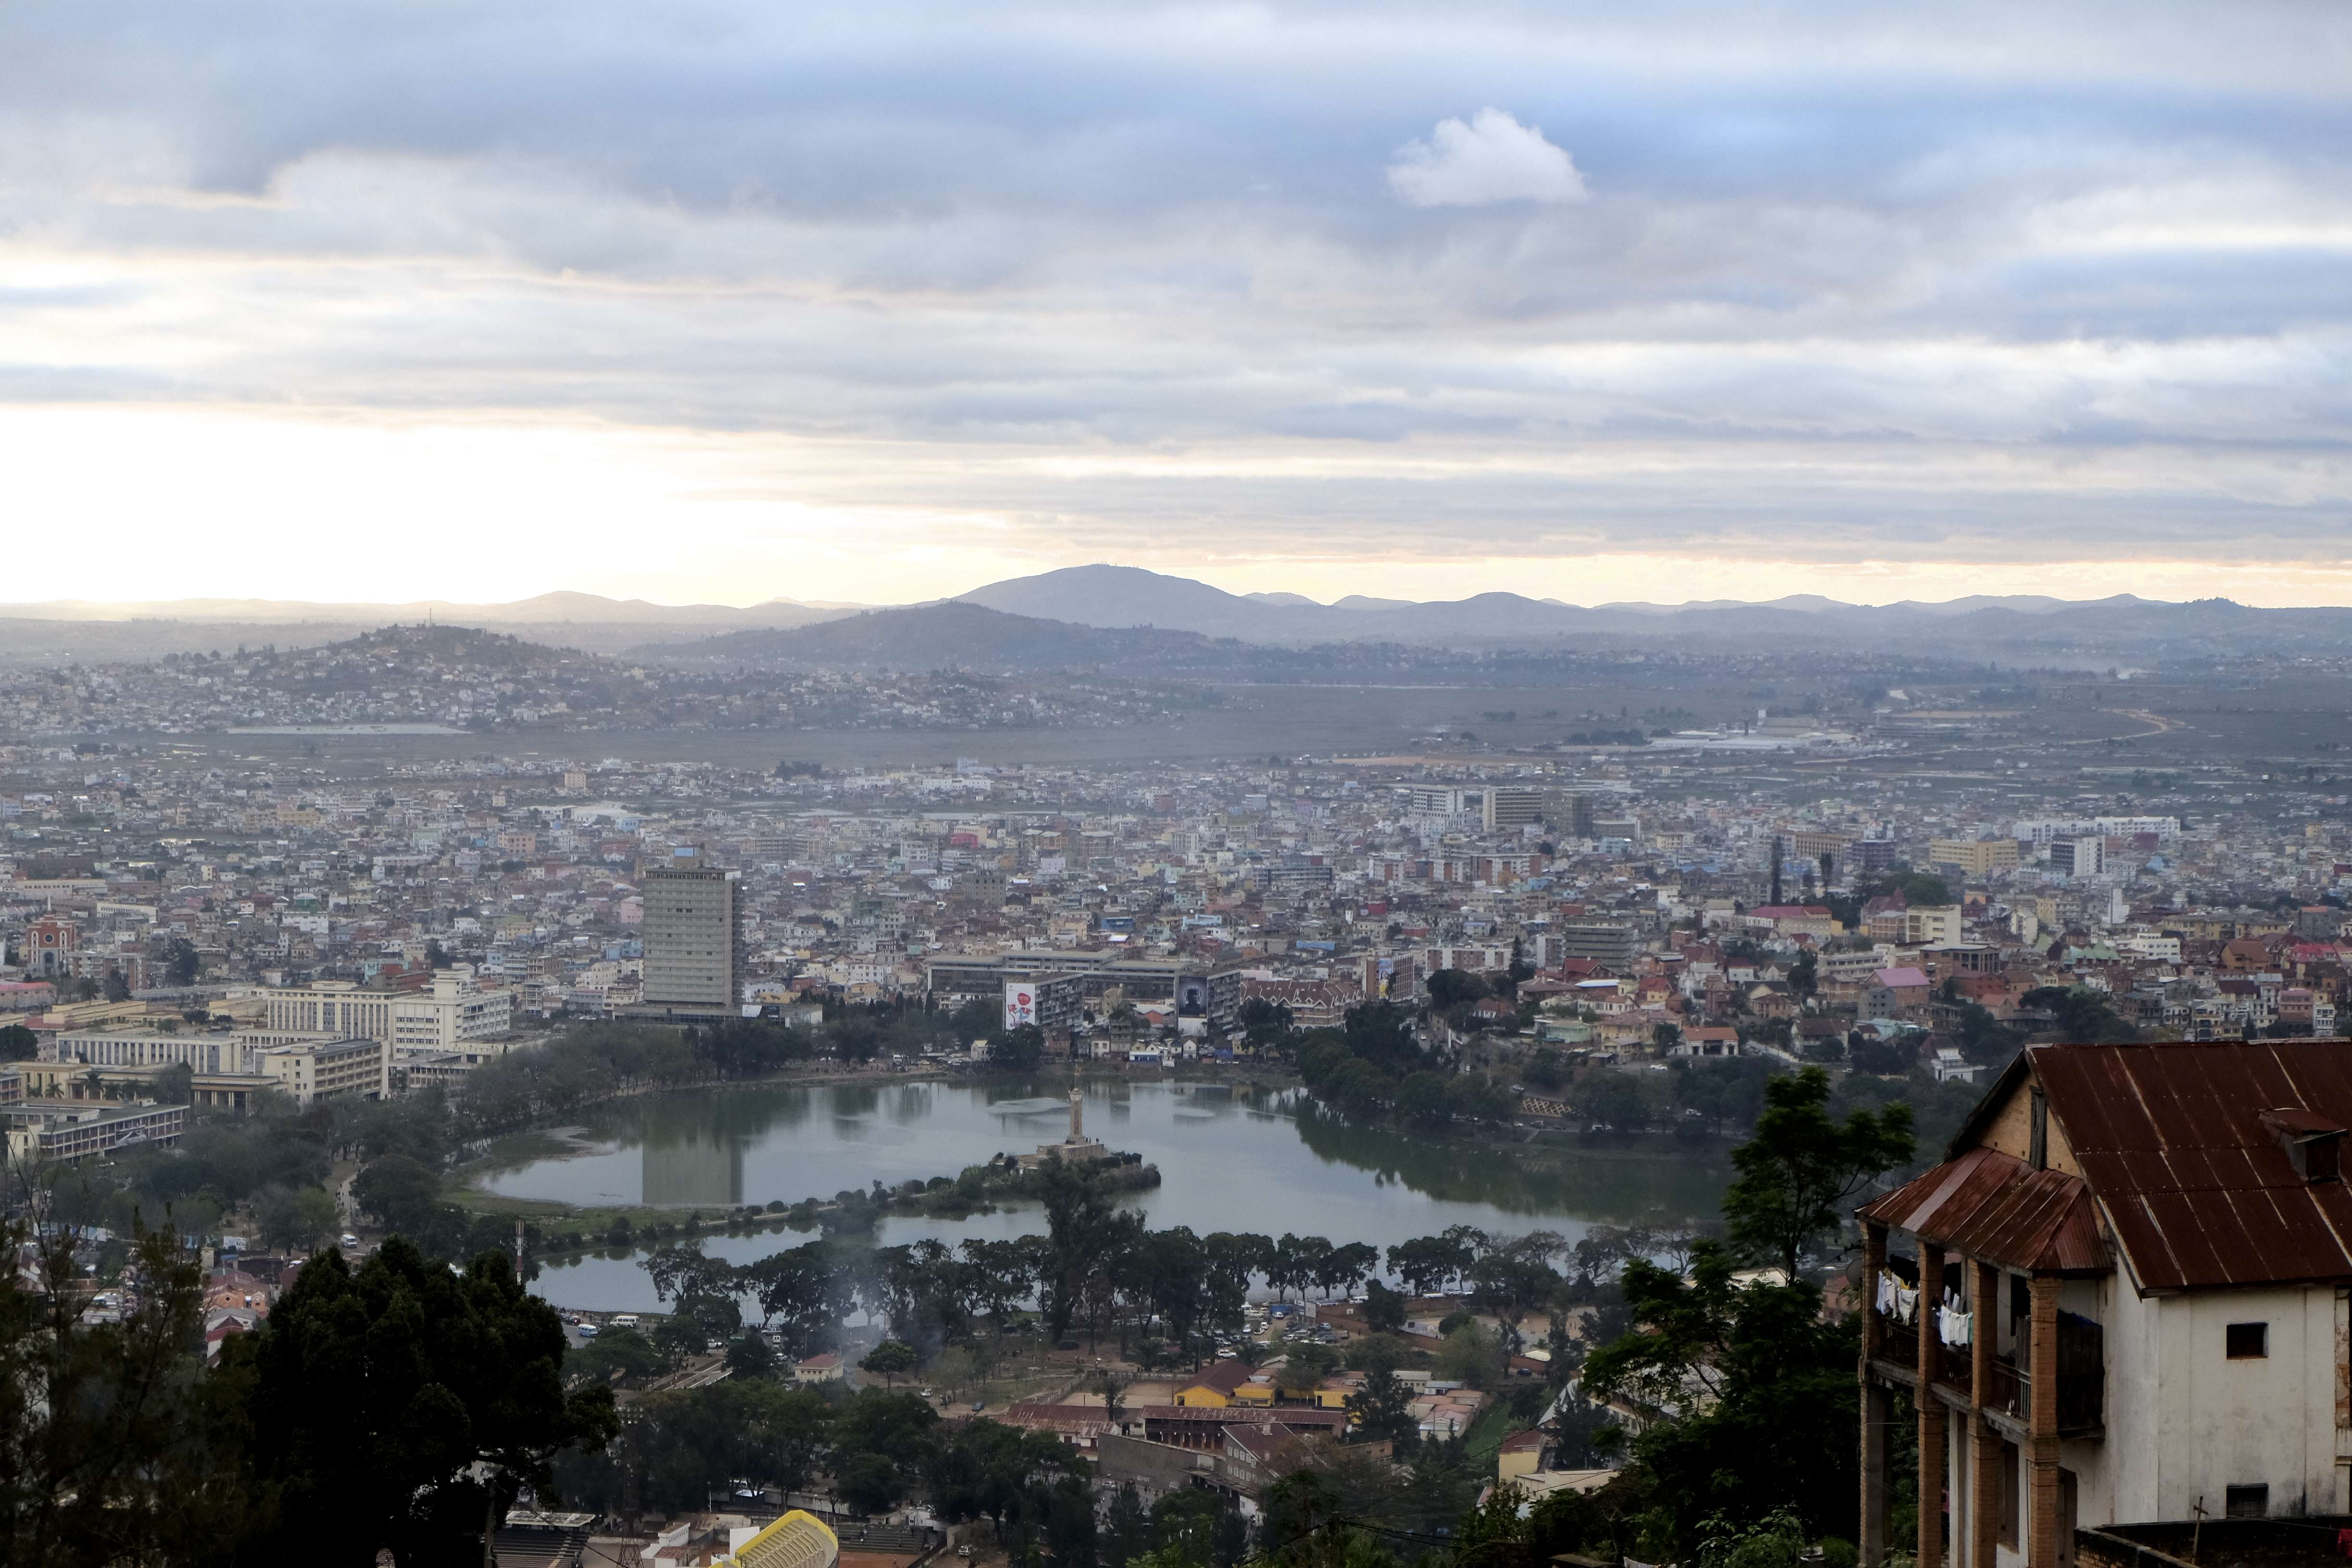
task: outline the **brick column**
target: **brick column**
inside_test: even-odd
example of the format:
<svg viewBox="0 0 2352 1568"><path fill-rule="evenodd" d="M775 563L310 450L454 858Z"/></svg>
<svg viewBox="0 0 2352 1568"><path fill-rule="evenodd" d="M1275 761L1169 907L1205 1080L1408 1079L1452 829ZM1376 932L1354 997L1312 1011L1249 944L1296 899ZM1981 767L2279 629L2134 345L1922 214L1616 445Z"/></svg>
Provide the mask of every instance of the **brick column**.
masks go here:
<svg viewBox="0 0 2352 1568"><path fill-rule="evenodd" d="M1860 1422L1860 1560L1864 1568L1879 1568L1886 1547L1888 1440L1893 1416L1892 1392L1871 1374L1870 1361L1878 1353L1884 1331L1875 1308L1877 1283L1886 1255L1886 1226L1865 1219L1863 1224L1862 1332Z"/></svg>
<svg viewBox="0 0 2352 1568"><path fill-rule="evenodd" d="M2000 1274L1994 1266L1978 1260L1971 1264L1969 1305L1972 1315L1972 1409L1969 1418L1971 1447L1970 1568L1994 1568L1999 1530L2001 1438L1982 1413L1992 1400L1991 1381L1997 1339Z"/></svg>
<svg viewBox="0 0 2352 1568"><path fill-rule="evenodd" d="M1887 1327L1879 1322L1879 1270L1886 1267L1886 1227L1874 1220L1863 1220L1863 1506L1862 1568L1877 1568L1886 1557L1886 1442L1896 1416L1894 1391L1870 1374L1870 1358L1877 1355Z"/></svg>
<svg viewBox="0 0 2352 1568"><path fill-rule="evenodd" d="M2028 1568L2057 1568L2061 1554L2058 1418L2058 1279L2037 1273L2030 1279L2030 1331L2032 1383L2029 1458L2030 1462Z"/></svg>
<svg viewBox="0 0 2352 1568"><path fill-rule="evenodd" d="M1917 1334L1918 1508L1917 1568L1942 1568L1944 1498L1947 1479L1946 1452L1947 1416L1944 1406L1932 1391L1932 1373L1942 1347L1937 1333L1935 1310L1944 1289L1944 1251L1942 1246L1922 1237L1919 1241L1919 1291L1916 1326Z"/></svg>

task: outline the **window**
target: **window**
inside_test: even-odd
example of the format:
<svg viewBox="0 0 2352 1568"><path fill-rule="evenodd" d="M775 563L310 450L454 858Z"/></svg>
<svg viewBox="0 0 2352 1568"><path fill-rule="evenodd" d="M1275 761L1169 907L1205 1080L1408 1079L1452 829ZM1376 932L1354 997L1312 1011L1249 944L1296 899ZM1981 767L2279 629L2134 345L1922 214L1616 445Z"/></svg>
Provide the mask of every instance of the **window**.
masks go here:
<svg viewBox="0 0 2352 1568"><path fill-rule="evenodd" d="M2268 1488L2266 1484L2247 1485L2231 1485L2226 1488L2225 1505L2226 1517L2233 1519L2259 1519L2268 1517Z"/></svg>
<svg viewBox="0 0 2352 1568"><path fill-rule="evenodd" d="M2017 1445L2004 1441L2000 1446L1999 1540L2000 1544L2014 1549L2019 1545L2021 1493L2021 1450Z"/></svg>
<svg viewBox="0 0 2352 1568"><path fill-rule="evenodd" d="M2229 1324L2226 1328L2226 1354L2229 1359L2262 1359L2267 1357L2267 1322L2242 1322Z"/></svg>

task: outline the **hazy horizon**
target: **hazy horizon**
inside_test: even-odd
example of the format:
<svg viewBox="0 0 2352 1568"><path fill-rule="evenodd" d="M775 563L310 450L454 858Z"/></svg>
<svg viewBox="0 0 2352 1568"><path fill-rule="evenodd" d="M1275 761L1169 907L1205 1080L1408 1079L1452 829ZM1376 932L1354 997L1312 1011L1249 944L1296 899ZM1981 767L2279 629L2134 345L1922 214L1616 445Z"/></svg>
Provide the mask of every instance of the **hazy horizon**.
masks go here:
<svg viewBox="0 0 2352 1568"><path fill-rule="evenodd" d="M995 584L976 583L957 593L896 601L854 601L772 594L756 598L663 599L646 595L604 594L575 587L549 588L503 600L461 600L441 595L409 600L341 598L298 598L223 595L107 598L80 595L57 599L0 599L0 611L83 606L99 609L215 604L332 609L341 607L378 608L443 605L455 609L497 609L563 595L587 595L617 604L640 603L657 609L753 609L767 604L786 603L814 609L857 611L906 607L959 598ZM1500 583L1462 594L1413 599L1404 595L1356 595L1391 602L1444 602L1490 594L1520 594L1527 597L1584 609L1633 606L1675 609L1725 603L1769 605L1802 595L1747 598L1737 595L1575 600L1554 595L1528 594L1525 589ZM2126 589L2109 593L1960 594L1935 600L1908 595L1878 600L1842 599L1827 595L1809 595L1854 608L1885 608L1906 603L1941 605L1966 598L2042 598L2083 604L2128 595ZM1339 593L1324 597L1295 589L1248 589L1225 586L1205 574L1166 573L1242 596L1265 594L1296 595L1320 608L1333 607L1351 595ZM2268 605L2235 598L2249 608L2352 608L2352 605L2314 603ZM2189 603L2188 598L2164 600L2149 595L2135 595L2151 603ZM1131 566L1129 563L1097 563L1078 566ZM2198 598L2231 597L2209 593Z"/></svg>

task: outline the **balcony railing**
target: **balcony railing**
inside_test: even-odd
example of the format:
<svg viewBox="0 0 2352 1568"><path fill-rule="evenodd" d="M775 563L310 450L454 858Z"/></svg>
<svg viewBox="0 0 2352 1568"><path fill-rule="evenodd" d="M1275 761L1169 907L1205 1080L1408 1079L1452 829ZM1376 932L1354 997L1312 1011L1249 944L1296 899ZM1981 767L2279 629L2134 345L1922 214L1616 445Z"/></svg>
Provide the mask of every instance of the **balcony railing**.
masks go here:
<svg viewBox="0 0 2352 1568"><path fill-rule="evenodd" d="M1878 1357L1885 1362L1916 1371L1917 1366L1918 1341L1916 1325L1903 1323L1885 1314L1878 1313L1873 1309L1879 1332Z"/></svg>
<svg viewBox="0 0 2352 1568"><path fill-rule="evenodd" d="M1986 1407L2004 1412L2021 1420L2026 1419L2030 1412L2031 1378L2012 1359L1996 1356L1991 1361Z"/></svg>
<svg viewBox="0 0 2352 1568"><path fill-rule="evenodd" d="M1934 1381L1965 1396L1971 1393L1973 1382L1972 1351L1969 1346L1957 1347L1939 1343L1936 1347L1936 1364L1931 1374Z"/></svg>

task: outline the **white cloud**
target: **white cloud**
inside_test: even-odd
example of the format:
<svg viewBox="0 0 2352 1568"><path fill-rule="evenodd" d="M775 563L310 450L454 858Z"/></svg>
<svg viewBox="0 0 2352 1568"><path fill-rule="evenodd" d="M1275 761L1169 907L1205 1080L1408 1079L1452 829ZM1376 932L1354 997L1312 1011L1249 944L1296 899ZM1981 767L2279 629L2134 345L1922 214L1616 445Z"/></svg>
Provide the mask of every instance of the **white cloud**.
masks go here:
<svg viewBox="0 0 2352 1568"><path fill-rule="evenodd" d="M1579 202L1588 195L1583 179L1568 153L1549 142L1539 128L1523 124L1508 113L1492 107L1480 110L1468 122L1451 118L1439 121L1428 141L1414 140L1401 148L1386 171L1389 188L1399 200L1412 206L1482 205L1508 201Z"/></svg>

